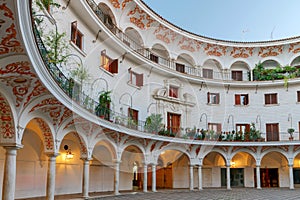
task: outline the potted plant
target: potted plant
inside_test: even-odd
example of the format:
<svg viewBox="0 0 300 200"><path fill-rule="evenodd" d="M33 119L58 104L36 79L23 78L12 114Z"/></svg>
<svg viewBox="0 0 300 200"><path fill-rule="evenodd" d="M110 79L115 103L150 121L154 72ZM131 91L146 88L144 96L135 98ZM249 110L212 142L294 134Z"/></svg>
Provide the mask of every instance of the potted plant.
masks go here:
<svg viewBox="0 0 300 200"><path fill-rule="evenodd" d="M289 140L292 141L293 139L293 134L295 130L294 128L288 128L287 132L290 134Z"/></svg>
<svg viewBox="0 0 300 200"><path fill-rule="evenodd" d="M150 133L155 133L155 134L159 132L161 130L162 130L164 125L162 123L163 119L161 115L162 114L152 114L146 118L145 127L145 131L149 132Z"/></svg>
<svg viewBox="0 0 300 200"><path fill-rule="evenodd" d="M111 91L102 91L99 96L99 100L98 104L95 109L95 111L96 115L100 117L108 120L109 118L110 109L109 108L111 101L111 95L110 97Z"/></svg>

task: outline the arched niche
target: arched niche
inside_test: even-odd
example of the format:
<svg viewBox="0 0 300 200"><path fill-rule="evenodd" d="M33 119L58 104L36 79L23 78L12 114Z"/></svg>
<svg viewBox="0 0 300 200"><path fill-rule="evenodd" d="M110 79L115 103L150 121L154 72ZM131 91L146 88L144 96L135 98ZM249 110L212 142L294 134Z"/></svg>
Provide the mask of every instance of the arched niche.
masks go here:
<svg viewBox="0 0 300 200"><path fill-rule="evenodd" d="M204 78L215 79L222 79L223 74L222 71L222 67L219 61L218 61L214 59L209 59L205 61L202 68L202 75Z"/></svg>
<svg viewBox="0 0 300 200"><path fill-rule="evenodd" d="M98 4L98 8L100 8L103 13L103 19L102 19L105 25L109 28L114 28L112 27L117 26L116 19L112 11L105 3L102 2Z"/></svg>
<svg viewBox="0 0 300 200"><path fill-rule="evenodd" d="M281 67L280 63L276 62L278 61L272 60L264 60L266 61L262 62L263 67L266 69L273 69L277 67Z"/></svg>
<svg viewBox="0 0 300 200"><path fill-rule="evenodd" d="M249 74L250 68L248 64L242 61L235 61L230 67L231 79L234 80L238 81L249 80Z"/></svg>
<svg viewBox="0 0 300 200"><path fill-rule="evenodd" d="M290 65L294 67L300 68L300 56L298 56L294 59L293 60Z"/></svg>
<svg viewBox="0 0 300 200"><path fill-rule="evenodd" d="M169 58L169 54L168 50L162 45L160 44L156 44L152 46L151 51L156 55L163 58L167 59Z"/></svg>
<svg viewBox="0 0 300 200"><path fill-rule="evenodd" d="M188 156L184 153L178 150L165 150L159 155L158 160L158 164L156 174L156 182L157 188L188 188L189 186L189 179L186 177L189 177L189 165L190 161Z"/></svg>
<svg viewBox="0 0 300 200"><path fill-rule="evenodd" d="M180 54L177 58L176 62L183 64L187 66L191 67L195 66L195 62L193 58L189 55L184 53Z"/></svg>
<svg viewBox="0 0 300 200"><path fill-rule="evenodd" d="M143 39L142 38L139 32L135 29L131 27L127 27L125 31L125 35L127 35L129 39L130 40L134 41L139 47L143 47L144 45ZM130 46L133 44L129 43L131 42L125 39L127 38L123 38L123 40L125 43L128 42L127 45Z"/></svg>

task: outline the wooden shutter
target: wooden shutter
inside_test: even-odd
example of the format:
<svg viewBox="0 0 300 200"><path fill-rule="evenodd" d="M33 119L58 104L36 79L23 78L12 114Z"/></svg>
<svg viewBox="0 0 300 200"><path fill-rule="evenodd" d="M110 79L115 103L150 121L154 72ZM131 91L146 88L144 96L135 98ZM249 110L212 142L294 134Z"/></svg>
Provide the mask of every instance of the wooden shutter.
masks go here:
<svg viewBox="0 0 300 200"><path fill-rule="evenodd" d="M136 86L140 87L143 86L143 74L136 74Z"/></svg>
<svg viewBox="0 0 300 200"><path fill-rule="evenodd" d="M221 133L222 129L222 128L221 124L217 124L217 133Z"/></svg>
<svg viewBox="0 0 300 200"><path fill-rule="evenodd" d="M219 93L217 94L216 95L216 104L219 104L220 102L220 97Z"/></svg>
<svg viewBox="0 0 300 200"><path fill-rule="evenodd" d="M118 59L117 59L113 60L114 61L110 64L109 68L109 71L112 73L118 73Z"/></svg>
<svg viewBox="0 0 300 200"><path fill-rule="evenodd" d="M277 104L277 94L272 94L271 97L271 103L273 104Z"/></svg>
<svg viewBox="0 0 300 200"><path fill-rule="evenodd" d="M270 95L269 94L265 94L265 104L270 104Z"/></svg>
<svg viewBox="0 0 300 200"><path fill-rule="evenodd" d="M241 95L236 94L235 97L235 105L241 105L240 98Z"/></svg>
<svg viewBox="0 0 300 200"><path fill-rule="evenodd" d="M151 53L150 56L150 60L154 61L154 62L158 63L158 56L155 55Z"/></svg>
<svg viewBox="0 0 300 200"><path fill-rule="evenodd" d="M245 132L246 130L246 132L250 132L250 124L246 124Z"/></svg>
<svg viewBox="0 0 300 200"><path fill-rule="evenodd" d="M77 35L77 30L78 32L77 25L77 21L75 21L71 23L71 41L73 41L76 45Z"/></svg>
<svg viewBox="0 0 300 200"><path fill-rule="evenodd" d="M207 102L209 105L210 101L210 92L208 92L207 95Z"/></svg>
<svg viewBox="0 0 300 200"><path fill-rule="evenodd" d="M297 91L297 102L300 102L300 91Z"/></svg>

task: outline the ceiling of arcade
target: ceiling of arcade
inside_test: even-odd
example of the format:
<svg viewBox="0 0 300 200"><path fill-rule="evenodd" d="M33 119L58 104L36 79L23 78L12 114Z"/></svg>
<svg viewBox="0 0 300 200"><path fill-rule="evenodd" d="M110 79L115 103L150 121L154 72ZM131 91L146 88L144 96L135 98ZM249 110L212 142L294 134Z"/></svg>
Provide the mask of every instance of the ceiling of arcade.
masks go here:
<svg viewBox="0 0 300 200"><path fill-rule="evenodd" d="M119 20L128 26L130 24L137 29L139 33L147 34L147 40L148 42L150 37L148 34L152 34L153 41L158 41L175 51L179 52L200 53L207 56L222 57L230 57L233 59L247 59L253 57L260 60L273 57L284 55L283 53L296 54L300 52L300 42L283 45L273 45L276 43L272 43L268 47L268 43L264 42L265 46L257 47L250 43L240 42L241 46L237 48L236 41L227 46L218 44L219 43L225 43L229 41L220 41L211 39L212 43L205 42L201 41L201 36L199 39L195 39L195 35L188 37L180 33L181 29L172 25L159 16L166 25L157 21L152 17L135 2L132 0L107 0L111 3L110 7L114 9L113 12L117 17L122 16ZM167 25L173 26L174 30L171 30ZM121 27L125 29L128 27ZM122 24L118 25L122 26Z"/></svg>

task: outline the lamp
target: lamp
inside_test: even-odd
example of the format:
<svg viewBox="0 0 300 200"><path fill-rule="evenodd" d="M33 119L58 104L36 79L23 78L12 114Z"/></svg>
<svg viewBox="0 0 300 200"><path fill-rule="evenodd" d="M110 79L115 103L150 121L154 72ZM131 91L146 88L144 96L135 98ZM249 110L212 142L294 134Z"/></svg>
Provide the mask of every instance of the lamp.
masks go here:
<svg viewBox="0 0 300 200"><path fill-rule="evenodd" d="M74 155L73 153L72 155L71 149L67 146L69 145L64 145L64 150L66 150L66 154L65 158L66 160L69 159L73 159Z"/></svg>

